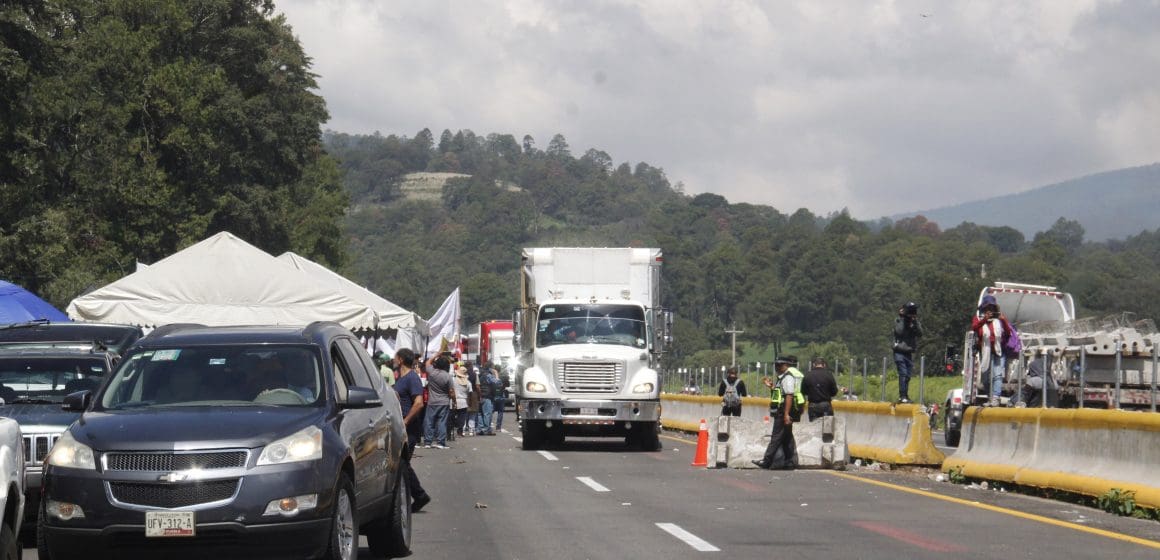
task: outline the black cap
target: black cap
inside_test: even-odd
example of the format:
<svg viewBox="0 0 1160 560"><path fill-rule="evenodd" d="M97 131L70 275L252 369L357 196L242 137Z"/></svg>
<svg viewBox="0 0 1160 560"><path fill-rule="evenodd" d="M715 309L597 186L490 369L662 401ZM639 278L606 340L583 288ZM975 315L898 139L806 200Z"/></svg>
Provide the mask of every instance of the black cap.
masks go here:
<svg viewBox="0 0 1160 560"><path fill-rule="evenodd" d="M775 364L784 364L792 366L796 366L798 362L796 356L790 355L784 355L776 357Z"/></svg>
<svg viewBox="0 0 1160 560"><path fill-rule="evenodd" d="M903 308L906 314L918 314L918 304L912 301L906 303Z"/></svg>

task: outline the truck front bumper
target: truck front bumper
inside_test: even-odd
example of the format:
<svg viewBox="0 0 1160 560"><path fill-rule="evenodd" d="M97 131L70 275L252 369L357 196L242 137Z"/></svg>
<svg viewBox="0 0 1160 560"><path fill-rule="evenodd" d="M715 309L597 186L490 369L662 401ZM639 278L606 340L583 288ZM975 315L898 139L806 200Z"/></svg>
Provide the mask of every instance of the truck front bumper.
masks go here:
<svg viewBox="0 0 1160 560"><path fill-rule="evenodd" d="M660 401L642 400L557 400L553 399L535 400L522 399L518 403L520 420L548 420L559 421L565 424L611 424L619 422L656 422L660 420L661 406Z"/></svg>

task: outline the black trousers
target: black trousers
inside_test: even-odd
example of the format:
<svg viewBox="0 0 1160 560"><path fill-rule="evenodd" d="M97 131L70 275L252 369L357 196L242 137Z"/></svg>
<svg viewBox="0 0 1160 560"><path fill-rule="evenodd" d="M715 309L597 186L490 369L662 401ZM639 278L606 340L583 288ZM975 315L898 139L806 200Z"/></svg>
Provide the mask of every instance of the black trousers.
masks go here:
<svg viewBox="0 0 1160 560"><path fill-rule="evenodd" d="M402 474L406 484L408 485L409 494L413 500L422 496L426 495L426 491L422 487L418 477L411 465L414 450L421 437L421 428L413 430L408 425L408 441L403 452L403 458L401 466L403 470ZM420 419L414 419L413 423L421 425Z"/></svg>
<svg viewBox="0 0 1160 560"><path fill-rule="evenodd" d="M779 409L774 414L772 420L772 429L770 441L762 461L767 468L776 469L789 469L797 466L796 443L792 431L792 424L786 424L784 420L784 412Z"/></svg>
<svg viewBox="0 0 1160 560"><path fill-rule="evenodd" d="M721 413L721 416L728 416L741 417L741 404L734 407L731 407L727 405L723 405Z"/></svg>
<svg viewBox="0 0 1160 560"><path fill-rule="evenodd" d="M834 415L831 401L824 401L815 403L811 402L808 406L808 418L811 422L817 418Z"/></svg>

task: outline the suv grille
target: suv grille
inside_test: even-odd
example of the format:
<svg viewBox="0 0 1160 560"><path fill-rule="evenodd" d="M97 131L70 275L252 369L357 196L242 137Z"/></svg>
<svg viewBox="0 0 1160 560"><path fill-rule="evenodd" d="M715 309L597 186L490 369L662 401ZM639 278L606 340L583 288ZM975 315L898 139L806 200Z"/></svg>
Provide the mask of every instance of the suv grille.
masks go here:
<svg viewBox="0 0 1160 560"><path fill-rule="evenodd" d="M60 435L59 433L52 434L23 434L24 456L26 466L40 466Z"/></svg>
<svg viewBox="0 0 1160 560"><path fill-rule="evenodd" d="M247 459L247 451L229 451L225 452L177 453L106 453L106 469L112 471L136 471L165 472L198 469L202 470L244 467Z"/></svg>
<svg viewBox="0 0 1160 560"><path fill-rule="evenodd" d="M557 362L555 365L558 384L562 393L619 393L625 367L623 362Z"/></svg>
<svg viewBox="0 0 1160 560"><path fill-rule="evenodd" d="M169 484L125 482L109 482L112 497L117 501L126 504L165 508L185 507L230 499L238 488L239 478L228 480L214 480L189 483Z"/></svg>

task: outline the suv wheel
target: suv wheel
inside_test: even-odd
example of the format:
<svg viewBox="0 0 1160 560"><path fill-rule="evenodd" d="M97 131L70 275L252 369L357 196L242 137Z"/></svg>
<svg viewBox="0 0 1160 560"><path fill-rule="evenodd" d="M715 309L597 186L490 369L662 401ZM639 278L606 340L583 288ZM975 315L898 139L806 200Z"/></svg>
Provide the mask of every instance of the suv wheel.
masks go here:
<svg viewBox="0 0 1160 560"><path fill-rule="evenodd" d="M409 555L411 545L412 525L410 490L400 468L393 501L391 514L389 518L375 521L366 533L369 549L373 556L391 558Z"/></svg>
<svg viewBox="0 0 1160 560"><path fill-rule="evenodd" d="M51 560L52 558L47 545L45 523L46 518L43 501L38 510L38 521L35 533L35 538L37 550L37 557L41 560Z"/></svg>
<svg viewBox="0 0 1160 560"><path fill-rule="evenodd" d="M341 474L335 493L335 504L329 549L326 556L326 560L356 560L358 552L358 526L355 513L353 485L345 474Z"/></svg>
<svg viewBox="0 0 1160 560"><path fill-rule="evenodd" d="M5 523L0 529L0 560L20 560L21 552L16 535L12 528Z"/></svg>

